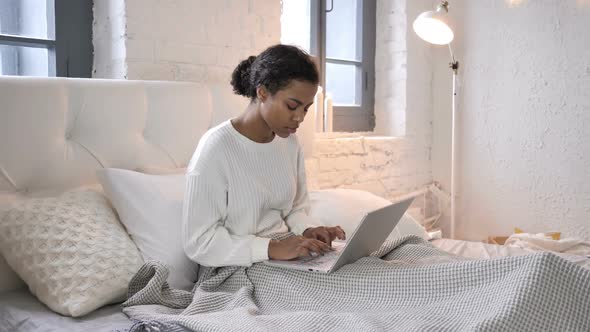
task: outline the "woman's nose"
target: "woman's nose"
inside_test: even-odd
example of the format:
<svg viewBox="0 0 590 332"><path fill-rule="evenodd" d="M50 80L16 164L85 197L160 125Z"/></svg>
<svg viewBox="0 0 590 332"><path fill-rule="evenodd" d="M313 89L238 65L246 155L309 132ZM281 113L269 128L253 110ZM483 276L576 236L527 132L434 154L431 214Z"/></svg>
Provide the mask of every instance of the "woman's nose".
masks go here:
<svg viewBox="0 0 590 332"><path fill-rule="evenodd" d="M305 112L304 111L296 112L294 116L294 120L300 123L303 122L305 116Z"/></svg>

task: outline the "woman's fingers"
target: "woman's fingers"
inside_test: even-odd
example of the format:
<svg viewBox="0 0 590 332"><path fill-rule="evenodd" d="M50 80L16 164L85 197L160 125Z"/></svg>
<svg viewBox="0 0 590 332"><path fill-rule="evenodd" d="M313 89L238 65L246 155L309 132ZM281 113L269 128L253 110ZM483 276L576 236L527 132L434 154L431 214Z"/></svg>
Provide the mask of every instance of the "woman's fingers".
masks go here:
<svg viewBox="0 0 590 332"><path fill-rule="evenodd" d="M320 254L326 250L324 246L326 246L324 243L318 240L313 239L309 239L305 241L305 243L307 246L307 248L311 250L313 256L313 252L317 253L315 254Z"/></svg>
<svg viewBox="0 0 590 332"><path fill-rule="evenodd" d="M291 241L292 245L291 253L297 255L294 257L314 257L322 254L325 252L333 250L330 246L323 242L319 240L311 238L306 238L302 236L299 236L288 239Z"/></svg>
<svg viewBox="0 0 590 332"><path fill-rule="evenodd" d="M298 245L295 251L297 255L297 257L306 257L311 256L310 251L304 246Z"/></svg>
<svg viewBox="0 0 590 332"><path fill-rule="evenodd" d="M336 227L330 227L329 230L330 235L333 241L336 237L337 238L341 240L345 240L346 238L344 230L339 226L334 226Z"/></svg>
<svg viewBox="0 0 590 332"><path fill-rule="evenodd" d="M307 239L299 243L299 247L306 249L300 253L306 256L313 256L321 254L324 252L330 251L331 249L328 245L321 241L314 239Z"/></svg>
<svg viewBox="0 0 590 332"><path fill-rule="evenodd" d="M326 244L331 247L331 243L334 238L332 237L330 232L326 228L322 228L318 231L317 235L318 239Z"/></svg>
<svg viewBox="0 0 590 332"><path fill-rule="evenodd" d="M346 240L346 235L344 230L339 226L337 226L338 230L339 230L338 235L339 239L344 240Z"/></svg>

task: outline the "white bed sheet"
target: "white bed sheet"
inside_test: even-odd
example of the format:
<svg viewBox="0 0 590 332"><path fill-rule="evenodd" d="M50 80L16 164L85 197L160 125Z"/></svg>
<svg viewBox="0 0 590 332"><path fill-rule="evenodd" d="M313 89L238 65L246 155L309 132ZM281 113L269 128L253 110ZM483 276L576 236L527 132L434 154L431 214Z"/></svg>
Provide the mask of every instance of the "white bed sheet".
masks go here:
<svg viewBox="0 0 590 332"><path fill-rule="evenodd" d="M434 246L450 253L465 257L477 259L486 259L510 256L518 256L530 254L536 252L536 251L510 246L491 244L480 242L457 240L444 238L430 241ZM585 268L590 269L590 258L584 256L558 253L554 253L561 257Z"/></svg>
<svg viewBox="0 0 590 332"><path fill-rule="evenodd" d="M7 292L0 293L0 332L46 332L50 331L55 332L60 332L64 331L73 332L91 331L96 332L126 331L134 324L121 310L120 304L111 305L103 307L81 318L74 318L62 316L55 313L36 299L27 289L20 289Z"/></svg>

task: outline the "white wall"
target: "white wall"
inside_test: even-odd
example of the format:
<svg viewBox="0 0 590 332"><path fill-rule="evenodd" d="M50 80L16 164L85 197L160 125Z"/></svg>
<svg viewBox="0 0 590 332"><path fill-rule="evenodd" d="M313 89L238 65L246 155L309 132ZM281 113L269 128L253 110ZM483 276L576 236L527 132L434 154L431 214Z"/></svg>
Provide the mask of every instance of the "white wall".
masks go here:
<svg viewBox="0 0 590 332"><path fill-rule="evenodd" d="M126 36L128 79L151 79L189 81L216 83L228 83L232 71L240 61L263 50L267 47L279 41L280 35L280 16L281 10L280 1L272 0L227 0L209 1L181 0L167 1L145 0L125 0L127 25Z"/></svg>
<svg viewBox="0 0 590 332"><path fill-rule="evenodd" d="M515 225L532 232L554 230L590 238L588 218L590 214L589 135L590 48L589 1L482 0L478 1L451 0L451 16L455 22L455 50L461 64L460 73L458 151L458 236L479 241L489 234L509 234ZM411 22L421 11L433 8L437 1L377 0L376 100L377 134L391 136L406 135L402 138L378 138L369 142L362 138L317 141L309 167L316 170L321 187L341 186L362 187L387 197L422 186L435 178L449 192L451 81L448 50L444 47L430 47L416 37L411 29ZM172 1L126 0L122 10L103 10L121 1L103 0L95 3L95 75L99 77L226 82L237 61L280 40L280 0ZM109 38L125 44L115 50L103 41ZM122 32L104 26L109 24L128 27ZM383 147L371 152L374 143Z"/></svg>
<svg viewBox="0 0 590 332"><path fill-rule="evenodd" d="M281 34L281 0L226 0L220 1L170 0L166 1L148 0L124 0L122 10L105 5L102 1L95 3L95 22L100 28L95 29L95 68L107 68L118 62L122 53L124 71L108 70L97 70L96 76L102 77L157 80L174 80L204 82L208 84L224 84L229 89L230 74L241 59L258 53L268 46L279 42ZM380 76L376 83L388 100L380 102L380 113L395 112L404 116L402 134L408 134L404 138L383 137L340 139L318 138L315 143L314 155L308 163L310 175L316 177L321 188L335 187L362 188L389 198L423 187L432 181L430 154L431 135L430 88L431 69L423 64L426 58L422 53L431 51L427 46L419 43L418 52L404 50L407 44L405 38L393 41L396 18L415 14L416 9L406 10L406 1L394 1L402 4L399 10L388 0L378 0L377 26L388 30L385 34L377 33L381 41L377 46L379 72L388 74ZM400 63L395 65L407 67L410 72L415 73L419 88L404 89L403 96L420 94L415 102L396 103L395 95L388 91L396 80L399 86L405 78L405 72L400 76L399 68L392 66L388 60L395 50L401 51ZM110 22L117 27L123 21L127 29L122 33L112 33L118 29L108 29L103 25ZM117 45L122 39L125 46L114 49L102 42L110 39ZM391 135L394 131L385 128L381 134ZM233 115L240 113L242 109L236 109Z"/></svg>
<svg viewBox="0 0 590 332"><path fill-rule="evenodd" d="M531 232L562 231L567 236L577 236L590 239L590 52L590 2L578 0L548 1L455 0L451 2L450 12L456 24L457 56L461 63L460 78L462 86L459 96L458 165L459 182L458 203L458 237L479 241L490 234L510 234L515 226ZM433 89L434 120L433 137L433 177L449 188L451 73L447 66L449 54L446 48L434 48L435 65Z"/></svg>

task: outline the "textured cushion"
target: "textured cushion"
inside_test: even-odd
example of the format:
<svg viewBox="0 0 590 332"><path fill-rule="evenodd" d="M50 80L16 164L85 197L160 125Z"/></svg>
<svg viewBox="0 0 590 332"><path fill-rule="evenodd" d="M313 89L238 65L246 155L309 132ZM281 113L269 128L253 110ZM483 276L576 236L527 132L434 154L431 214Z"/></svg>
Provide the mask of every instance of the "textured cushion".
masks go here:
<svg viewBox="0 0 590 332"><path fill-rule="evenodd" d="M324 189L326 190L310 191L310 215L318 220L325 226L341 226L347 235L351 235L365 214L388 205L392 203L386 199L363 190L345 189ZM388 238L393 239L407 235L416 235L428 240L428 235L422 226L418 223L406 212Z"/></svg>
<svg viewBox="0 0 590 332"><path fill-rule="evenodd" d="M15 202L4 208L0 215L0 249L8 263L27 284L32 294L53 310L64 315L78 317L90 312L104 305L124 300L129 282L143 262L135 245L128 236L105 197L96 191L89 190L67 192L57 197L37 198Z"/></svg>
<svg viewBox="0 0 590 332"><path fill-rule="evenodd" d="M33 198L50 197L60 196L64 191L56 190L46 189L44 190L39 190L32 192L18 192L12 191L8 192L4 191L0 191L0 213L8 206L12 203ZM0 251L0 293L10 290L23 288L27 286L22 279L9 266ZM102 187L97 183L95 184L90 184L78 187L72 190L79 191L91 189L102 193Z"/></svg>
<svg viewBox="0 0 590 332"><path fill-rule="evenodd" d="M170 271L168 282L174 288L188 290L192 289L197 278L198 265L187 257L183 249L181 233L182 209L185 186L185 174L152 175L121 169L106 168L97 172L99 180L102 185L107 196L117 211L122 222L138 247L145 260L157 260L167 265Z"/></svg>

